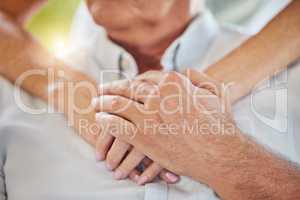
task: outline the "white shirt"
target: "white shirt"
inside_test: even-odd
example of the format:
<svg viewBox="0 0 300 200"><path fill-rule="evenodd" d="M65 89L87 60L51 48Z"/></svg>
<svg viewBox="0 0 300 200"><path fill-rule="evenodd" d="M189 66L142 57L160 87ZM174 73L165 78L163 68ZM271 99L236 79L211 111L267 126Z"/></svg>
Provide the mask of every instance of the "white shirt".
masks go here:
<svg viewBox="0 0 300 200"><path fill-rule="evenodd" d="M51 114L33 115L25 113L14 102L12 87L8 82L0 80L0 168L0 200L5 199L5 193L10 200L26 199L30 200L39 199L118 199L153 199L157 200L176 199L204 199L209 200L218 199L211 188L184 177L181 182L175 185L167 185L161 182L152 183L142 187L136 185L127 180L118 182L114 180L102 163L95 164L93 149L73 133L61 114ZM201 70L223 57L250 37L258 32L279 12L291 1L285 0L272 1L268 0L253 0L250 6L248 1L236 0L226 0L226 4L219 10L220 1L208 1L209 8L193 22L183 34L166 51L161 62L165 70L183 70L185 66L191 66ZM85 6L81 5L75 18L71 39L74 49L68 62L100 81L112 81L120 78L119 71L129 77L137 75L137 66L131 55L122 48L114 44L107 39L105 32L102 28L94 24ZM235 116L239 125L244 132L250 133L261 143L295 161L299 161L296 153L294 131L289 127L299 128L288 123L289 129L285 130L285 117L284 100L286 96L284 88L279 88L277 98L282 100L279 115L279 121L263 114L272 114L271 102L274 89L269 93L262 92L253 97L256 107L250 106L251 95L235 106ZM286 88L291 89L291 105L298 105L293 103L296 96L297 78L295 74L299 74L299 67L294 67L288 81L283 79L275 78L272 83L275 87L279 83L286 83ZM44 104L25 94L29 105L38 107ZM292 122L300 117L297 109L293 107L289 113L293 116L287 119ZM112 69L114 73L101 78L101 72ZM237 12L241 6L243 6L243 12Z"/></svg>

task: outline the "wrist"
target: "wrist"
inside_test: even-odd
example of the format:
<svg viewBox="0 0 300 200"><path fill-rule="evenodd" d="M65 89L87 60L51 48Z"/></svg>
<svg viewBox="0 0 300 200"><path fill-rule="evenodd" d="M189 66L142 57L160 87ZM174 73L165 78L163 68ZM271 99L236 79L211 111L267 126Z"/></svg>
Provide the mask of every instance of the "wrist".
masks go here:
<svg viewBox="0 0 300 200"><path fill-rule="evenodd" d="M216 193L224 200L228 199L232 200L245 199L260 199L268 195L272 200L282 195L281 189L286 186L290 186L291 178L283 176L288 175L287 171L293 171L287 162L277 157L263 148L250 138L240 133L239 141L233 145L231 149L227 149L222 158L220 156L213 168L213 172L214 172L209 180L208 185L215 189ZM281 182L281 184L276 183L276 180ZM288 188L293 192L293 187ZM295 171L290 173L296 175ZM263 191L263 193L259 193L258 191Z"/></svg>
<svg viewBox="0 0 300 200"><path fill-rule="evenodd" d="M221 139L214 139L213 144L209 144L205 149L201 149L192 157L200 159L193 159L194 161L191 166L189 176L193 179L206 184L214 188L220 188L224 184L226 184L224 178L231 175L236 170L236 166L238 166L240 161L246 153L250 147L249 143L248 138L242 134L240 130L234 125L235 131L227 135L223 135L215 136Z"/></svg>

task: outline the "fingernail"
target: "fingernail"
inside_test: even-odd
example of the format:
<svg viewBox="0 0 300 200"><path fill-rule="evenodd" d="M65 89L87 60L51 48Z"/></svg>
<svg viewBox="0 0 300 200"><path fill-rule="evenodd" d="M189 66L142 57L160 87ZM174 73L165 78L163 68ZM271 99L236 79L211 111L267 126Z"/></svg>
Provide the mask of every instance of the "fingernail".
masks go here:
<svg viewBox="0 0 300 200"><path fill-rule="evenodd" d="M149 179L145 176L141 176L138 181L138 183L137 181L138 185L142 185L146 183L148 180Z"/></svg>
<svg viewBox="0 0 300 200"><path fill-rule="evenodd" d="M122 179L124 175L120 170L116 170L114 173L114 177L117 181L118 180Z"/></svg>
<svg viewBox="0 0 300 200"><path fill-rule="evenodd" d="M96 97L92 99L91 104L94 108L96 107L98 102L98 98Z"/></svg>
<svg viewBox="0 0 300 200"><path fill-rule="evenodd" d="M110 164L106 163L106 168L110 171L114 170L113 169L113 168Z"/></svg>
<svg viewBox="0 0 300 200"><path fill-rule="evenodd" d="M179 177L169 172L168 173L167 171L166 176L172 183L177 182L179 178L177 178Z"/></svg>
<svg viewBox="0 0 300 200"><path fill-rule="evenodd" d="M104 160L104 158L102 154L98 152L96 152L96 161L100 161Z"/></svg>

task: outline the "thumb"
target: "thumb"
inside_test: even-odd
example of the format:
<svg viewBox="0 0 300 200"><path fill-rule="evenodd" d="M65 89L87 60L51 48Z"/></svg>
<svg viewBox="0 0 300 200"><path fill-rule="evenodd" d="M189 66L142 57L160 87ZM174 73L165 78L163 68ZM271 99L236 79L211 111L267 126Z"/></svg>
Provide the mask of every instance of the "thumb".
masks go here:
<svg viewBox="0 0 300 200"><path fill-rule="evenodd" d="M222 89L221 84L217 81L209 77L209 76L202 72L192 69L187 69L184 73L185 76L190 79L192 83L196 86L200 88L203 88L208 90L214 94L220 97L221 89Z"/></svg>

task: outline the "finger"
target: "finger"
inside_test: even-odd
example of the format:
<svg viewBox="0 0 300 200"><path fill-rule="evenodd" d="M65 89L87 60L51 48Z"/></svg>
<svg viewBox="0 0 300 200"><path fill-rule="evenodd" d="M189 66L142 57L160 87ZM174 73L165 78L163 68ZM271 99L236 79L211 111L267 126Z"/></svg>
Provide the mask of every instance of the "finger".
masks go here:
<svg viewBox="0 0 300 200"><path fill-rule="evenodd" d="M101 161L105 160L107 153L109 150L114 140L114 137L112 135L102 132L101 136L99 136L99 137L96 144L96 159L97 161ZM105 131L104 129L103 131Z"/></svg>
<svg viewBox="0 0 300 200"><path fill-rule="evenodd" d="M154 90L158 90L158 85L152 84L145 81L143 81L135 80L130 87L129 91L130 90L132 94L132 99L141 103L145 104L146 101L149 96L152 92Z"/></svg>
<svg viewBox="0 0 300 200"><path fill-rule="evenodd" d="M136 79L134 80L126 80L116 81L112 83L99 86L98 93L100 96L107 95L112 95L121 96L144 104L146 99L153 89L157 88L157 85L149 82L147 80L141 79Z"/></svg>
<svg viewBox="0 0 300 200"><path fill-rule="evenodd" d="M146 167L146 170L141 174L137 183L140 185L144 185L146 183L152 182L160 173L163 169L160 165L156 163L152 163L147 169Z"/></svg>
<svg viewBox="0 0 300 200"><path fill-rule="evenodd" d="M221 102L220 97L217 96L206 89L199 88L195 88L194 93L193 91L192 98L193 102L192 103L194 110L191 111L198 111L199 113L206 114L212 114L219 113L221 110Z"/></svg>
<svg viewBox="0 0 300 200"><path fill-rule="evenodd" d="M114 96L106 95L98 98L95 103L95 108L97 112L105 112L120 116L121 117L126 119L136 124L138 122L146 117L151 118L155 117L151 115L144 115L148 112L145 109L144 105L141 104L126 98L119 96Z"/></svg>
<svg viewBox="0 0 300 200"><path fill-rule="evenodd" d="M133 148L122 162L116 170L114 174L115 179L119 180L122 179L127 178L130 173L142 162L145 157L145 155L141 153L134 148Z"/></svg>
<svg viewBox="0 0 300 200"><path fill-rule="evenodd" d="M151 92L148 96L148 97L145 101L145 109L146 109L150 112L154 114L158 114L160 108L160 104L161 102L159 87L156 91L156 89L151 91Z"/></svg>
<svg viewBox="0 0 300 200"><path fill-rule="evenodd" d="M134 169L134 170L130 172L129 177L129 179L136 183L137 183L140 177L141 173L141 172L136 169Z"/></svg>
<svg viewBox="0 0 300 200"><path fill-rule="evenodd" d="M226 112L230 114L232 114L232 102L230 93L227 91L225 93L226 98L225 102L226 100Z"/></svg>
<svg viewBox="0 0 300 200"><path fill-rule="evenodd" d="M202 72L192 69L187 69L184 74L186 75L197 88L195 88L192 94L193 96L193 102L196 109L202 113L211 114L215 113L220 111L219 104L219 98L221 97L222 91L222 85Z"/></svg>
<svg viewBox="0 0 300 200"><path fill-rule="evenodd" d="M196 94L194 99L204 105L204 106L209 113L219 112L220 110L221 109L215 106L219 103L220 103L219 98L224 98L224 85L213 79L204 73L197 70L192 69L188 69L185 71L185 75L191 80L193 84L201 89L202 90L197 90Z"/></svg>
<svg viewBox="0 0 300 200"><path fill-rule="evenodd" d="M187 103L189 96L187 91L191 89L187 78L183 78L180 74L173 72L171 72L166 75L159 85L159 90L160 100L159 113L164 122L174 122L173 120L175 119L180 121L182 113L186 111L186 106L190 104Z"/></svg>
<svg viewBox="0 0 300 200"><path fill-rule="evenodd" d="M100 123L105 124L108 126L104 128L107 128L106 133L111 135L123 141L131 144L134 146L136 146L135 142L136 144L138 130L136 126L130 122L120 117L106 113L97 113L96 116L96 121ZM143 145L145 144L140 144Z"/></svg>
<svg viewBox="0 0 300 200"><path fill-rule="evenodd" d="M191 69L187 69L184 73L191 81L194 85L200 88L203 88L208 90L214 94L218 96L220 96L221 86L221 84L208 76L204 73L197 70Z"/></svg>
<svg viewBox="0 0 300 200"><path fill-rule="evenodd" d="M130 85L131 80L126 79L124 80L119 80L103 84L99 85L98 90L98 95L100 96L104 95L108 95L115 92L121 93L118 95L123 95L123 93L126 94Z"/></svg>
<svg viewBox="0 0 300 200"><path fill-rule="evenodd" d="M169 184L173 184L179 181L179 177L171 172L167 171L169 170L164 169L159 173L159 177L167 183ZM152 162L147 156L143 161L143 165L145 166L145 170L146 169L153 164L153 160Z"/></svg>
<svg viewBox="0 0 300 200"><path fill-rule="evenodd" d="M230 86L225 87L225 85L222 90L221 98L222 108L222 112L225 113L229 114L230 116L232 113L232 102L230 90Z"/></svg>
<svg viewBox="0 0 300 200"><path fill-rule="evenodd" d="M131 145L118 139L114 139L116 140L113 143L113 144L107 154L106 161L106 165L109 170L113 170L117 168L121 162L123 158L124 158L131 146Z"/></svg>
<svg viewBox="0 0 300 200"><path fill-rule="evenodd" d="M173 184L177 183L180 179L179 176L178 176L175 174L167 170L163 169L160 173L159 176L162 180L169 184Z"/></svg>
<svg viewBox="0 0 300 200"><path fill-rule="evenodd" d="M162 84L171 83L177 83L179 86L184 88L185 87L190 84L191 84L191 81L186 77L183 75L177 72L172 72L174 71L166 73L159 83L158 85L161 86Z"/></svg>

